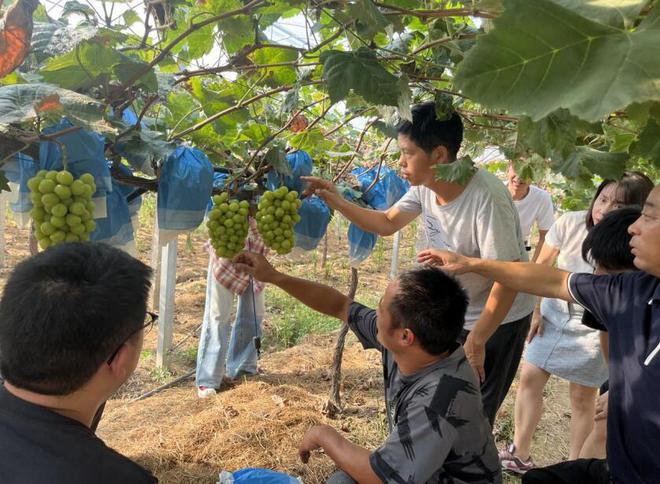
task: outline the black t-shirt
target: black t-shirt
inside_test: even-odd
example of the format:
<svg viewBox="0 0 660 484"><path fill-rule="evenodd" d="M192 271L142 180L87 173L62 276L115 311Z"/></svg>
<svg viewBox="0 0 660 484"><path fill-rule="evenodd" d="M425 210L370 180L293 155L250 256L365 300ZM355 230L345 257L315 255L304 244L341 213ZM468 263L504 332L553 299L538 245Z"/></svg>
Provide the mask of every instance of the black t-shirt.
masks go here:
<svg viewBox="0 0 660 484"><path fill-rule="evenodd" d="M9 393L4 386L0 386L0 481L4 484L46 483L53 484L106 484L116 483L129 484L156 483L157 479L148 471L105 445L92 431L81 423L40 406L27 402Z"/></svg>

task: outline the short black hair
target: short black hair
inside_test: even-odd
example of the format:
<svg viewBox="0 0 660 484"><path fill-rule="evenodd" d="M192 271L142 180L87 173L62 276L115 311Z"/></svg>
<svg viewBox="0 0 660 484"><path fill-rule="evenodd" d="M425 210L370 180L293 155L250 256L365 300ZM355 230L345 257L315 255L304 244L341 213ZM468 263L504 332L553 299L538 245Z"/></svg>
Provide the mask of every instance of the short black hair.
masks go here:
<svg viewBox="0 0 660 484"><path fill-rule="evenodd" d="M41 394L56 395L67 395L80 388L92 377L99 367L129 336L143 325L152 271L149 267L122 251L102 243L66 243L54 246L18 264L9 277L0 302L0 371L5 379L15 386Z"/></svg>
<svg viewBox="0 0 660 484"><path fill-rule="evenodd" d="M425 266L401 273L398 278L398 289L390 304L390 310L394 326L408 328L413 332L424 350L430 354L438 355L454 347L464 324L468 301L468 296L456 279L439 269Z"/></svg>
<svg viewBox="0 0 660 484"><path fill-rule="evenodd" d="M590 230L582 245L582 257L588 263L597 265L608 271L637 270L633 262L634 258L629 244L632 236L628 232L628 227L634 223L641 215L641 210L639 206L631 206L614 210L606 214L601 221Z"/></svg>
<svg viewBox="0 0 660 484"><path fill-rule="evenodd" d="M608 179L603 180L598 187L587 212L586 221L587 230L593 228L594 224L592 213L595 202L604 188L613 183L617 184L616 191L616 196L618 203L622 206L634 205L643 206L646 199L654 187L654 184L648 176L641 172L637 171L626 171L620 180Z"/></svg>
<svg viewBox="0 0 660 484"><path fill-rule="evenodd" d="M442 121L438 120L436 112L436 107L434 102L427 102L412 106L412 121L404 120L400 121L397 127L397 134L408 136L411 140L426 152L429 153L439 146L443 146L447 148L452 160L455 160L463 139L463 124L460 115L454 110L448 120Z"/></svg>

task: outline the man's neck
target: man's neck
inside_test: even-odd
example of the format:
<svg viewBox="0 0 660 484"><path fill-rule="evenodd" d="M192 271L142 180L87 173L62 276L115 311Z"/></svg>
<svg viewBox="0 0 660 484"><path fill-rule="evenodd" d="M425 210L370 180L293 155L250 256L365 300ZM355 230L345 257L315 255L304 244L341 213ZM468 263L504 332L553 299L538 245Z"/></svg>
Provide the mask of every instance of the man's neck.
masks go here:
<svg viewBox="0 0 660 484"><path fill-rule="evenodd" d="M519 201L523 199L529 194L530 190L530 186L528 185L526 186L524 191L519 191L513 190L510 184L509 185L509 191L514 201Z"/></svg>
<svg viewBox="0 0 660 484"><path fill-rule="evenodd" d="M468 184L462 185L458 183L442 181L440 180L435 179L423 185L434 192L436 196L436 200L439 205L445 205L451 202L460 196Z"/></svg>
<svg viewBox="0 0 660 484"><path fill-rule="evenodd" d="M402 354L394 354L393 356L401 374L405 376L409 376L415 374L436 363L448 357L451 353L449 350L439 355L432 355L420 350L416 351L408 351Z"/></svg>
<svg viewBox="0 0 660 484"><path fill-rule="evenodd" d="M97 402L98 399L93 399L79 391L64 396L46 395L37 393L17 387L6 381L5 380L4 386L8 392L20 399L28 402L48 409L61 415L77 421L88 427L91 425L95 413L101 402Z"/></svg>

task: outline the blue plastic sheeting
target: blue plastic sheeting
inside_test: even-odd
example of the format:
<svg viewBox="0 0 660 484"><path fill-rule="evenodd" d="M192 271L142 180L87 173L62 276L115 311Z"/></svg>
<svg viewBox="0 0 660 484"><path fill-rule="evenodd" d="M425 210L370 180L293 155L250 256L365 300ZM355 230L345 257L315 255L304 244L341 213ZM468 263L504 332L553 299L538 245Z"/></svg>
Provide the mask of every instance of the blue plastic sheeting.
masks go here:
<svg viewBox="0 0 660 484"><path fill-rule="evenodd" d="M382 165L379 176L379 180L368 192L363 194L362 199L373 208L377 210L385 210L389 208L401 198L409 190L409 183L398 176L395 170ZM360 188L363 193L372 183L378 171L377 166L369 169L357 168L352 171L360 183Z"/></svg>
<svg viewBox="0 0 660 484"><path fill-rule="evenodd" d="M257 468L245 468L231 473L231 477L233 478L233 482L237 484L241 483L280 484L300 484L300 480L294 477L284 473L267 469ZM228 479L225 475L230 473L223 472L224 482L231 482L231 478Z"/></svg>
<svg viewBox="0 0 660 484"><path fill-rule="evenodd" d="M122 195L127 200L130 217L137 215L142 204L142 195L137 196L128 202L128 197L138 190L135 187L117 182L113 178L113 185ZM133 174L132 170L123 164L119 164L119 170L125 175L129 176ZM111 167L111 162L108 162L108 166Z"/></svg>
<svg viewBox="0 0 660 484"><path fill-rule="evenodd" d="M113 181L114 188L112 192L108 193L106 198L107 212L107 217L96 219L96 230L90 234L90 239L96 241L102 241L111 245L120 247L126 245L134 239L134 234L129 206L122 191L125 186Z"/></svg>
<svg viewBox="0 0 660 484"><path fill-rule="evenodd" d="M64 145L66 150L67 168L77 179L84 173L89 173L94 176L97 188L97 192L92 196L97 199L112 191L112 180L105 158L105 138L99 134L80 129L79 130L57 137L58 142ZM62 150L59 144L48 141L40 141L40 169L53 170L63 170ZM57 125L49 127L43 130L44 135L52 134L73 126L69 119L63 118Z"/></svg>
<svg viewBox="0 0 660 484"><path fill-rule="evenodd" d="M170 230L192 230L202 223L213 186L213 167L207 156L200 149L179 146L167 159L163 165L159 179L158 200L157 204L159 229Z"/></svg>
<svg viewBox="0 0 660 484"><path fill-rule="evenodd" d="M307 176L311 175L313 167L313 161L309 154L304 151L300 150L287 154L287 159L291 168L292 174L288 176L283 176L272 170L268 173L266 185L269 190L274 190L281 186L285 186L290 190L294 190L302 193L304 184L300 179L301 176Z"/></svg>
<svg viewBox="0 0 660 484"><path fill-rule="evenodd" d="M356 266L370 256L376 244L378 238L377 234L364 231L357 226L351 223L348 230L349 248L349 261L352 266Z"/></svg>
<svg viewBox="0 0 660 484"><path fill-rule="evenodd" d="M383 166L379 175L379 179L368 192L364 193L361 198L372 208L379 210L386 210L396 203L409 189L409 183L399 177L393 169ZM351 223L348 230L349 250L349 261L352 266L356 266L370 256L377 241L377 235L363 230ZM377 166L369 169L357 168L352 171L360 183L360 188L363 193L371 186L378 172ZM349 194L344 194L345 198L354 198Z"/></svg>
<svg viewBox="0 0 660 484"><path fill-rule="evenodd" d="M303 200L299 212L301 219L299 223L294 226L295 240L295 246L307 250L312 250L316 248L326 232L331 216L331 210L322 199L314 195Z"/></svg>
<svg viewBox="0 0 660 484"><path fill-rule="evenodd" d="M31 157L21 153L18 153L2 165L2 169L9 181L18 185L19 189L17 201L10 203L10 209L15 213L25 213L30 211L32 207L32 203L30 199L30 191L27 185L27 181L36 175L37 169L34 161Z"/></svg>

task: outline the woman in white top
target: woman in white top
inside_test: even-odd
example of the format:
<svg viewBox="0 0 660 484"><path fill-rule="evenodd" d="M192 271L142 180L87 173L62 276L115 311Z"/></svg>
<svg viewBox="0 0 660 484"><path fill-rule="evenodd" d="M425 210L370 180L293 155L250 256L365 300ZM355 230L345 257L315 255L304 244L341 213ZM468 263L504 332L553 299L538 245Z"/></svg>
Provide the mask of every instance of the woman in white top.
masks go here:
<svg viewBox="0 0 660 484"><path fill-rule="evenodd" d="M532 437L542 413L543 389L551 374L569 380L571 408L570 441L569 460L577 459L582 446L593 426L595 411L595 400L598 388L607 378L607 367L600 348L599 332L581 324L583 310L579 305L571 304L555 299L544 298L540 307L535 311L528 338L529 342L521 368L521 375L515 405L515 424L514 441L499 453L503 468L514 472L523 473L534 467L530 452ZM593 272L593 267L586 263L582 257L581 246L589 230L611 210L626 205L642 205L653 185L649 178L639 172L626 172L620 181L606 180L599 186L588 211L567 212L558 219L547 234L543 248L536 263L552 266L556 262L559 269L575 272Z"/></svg>

